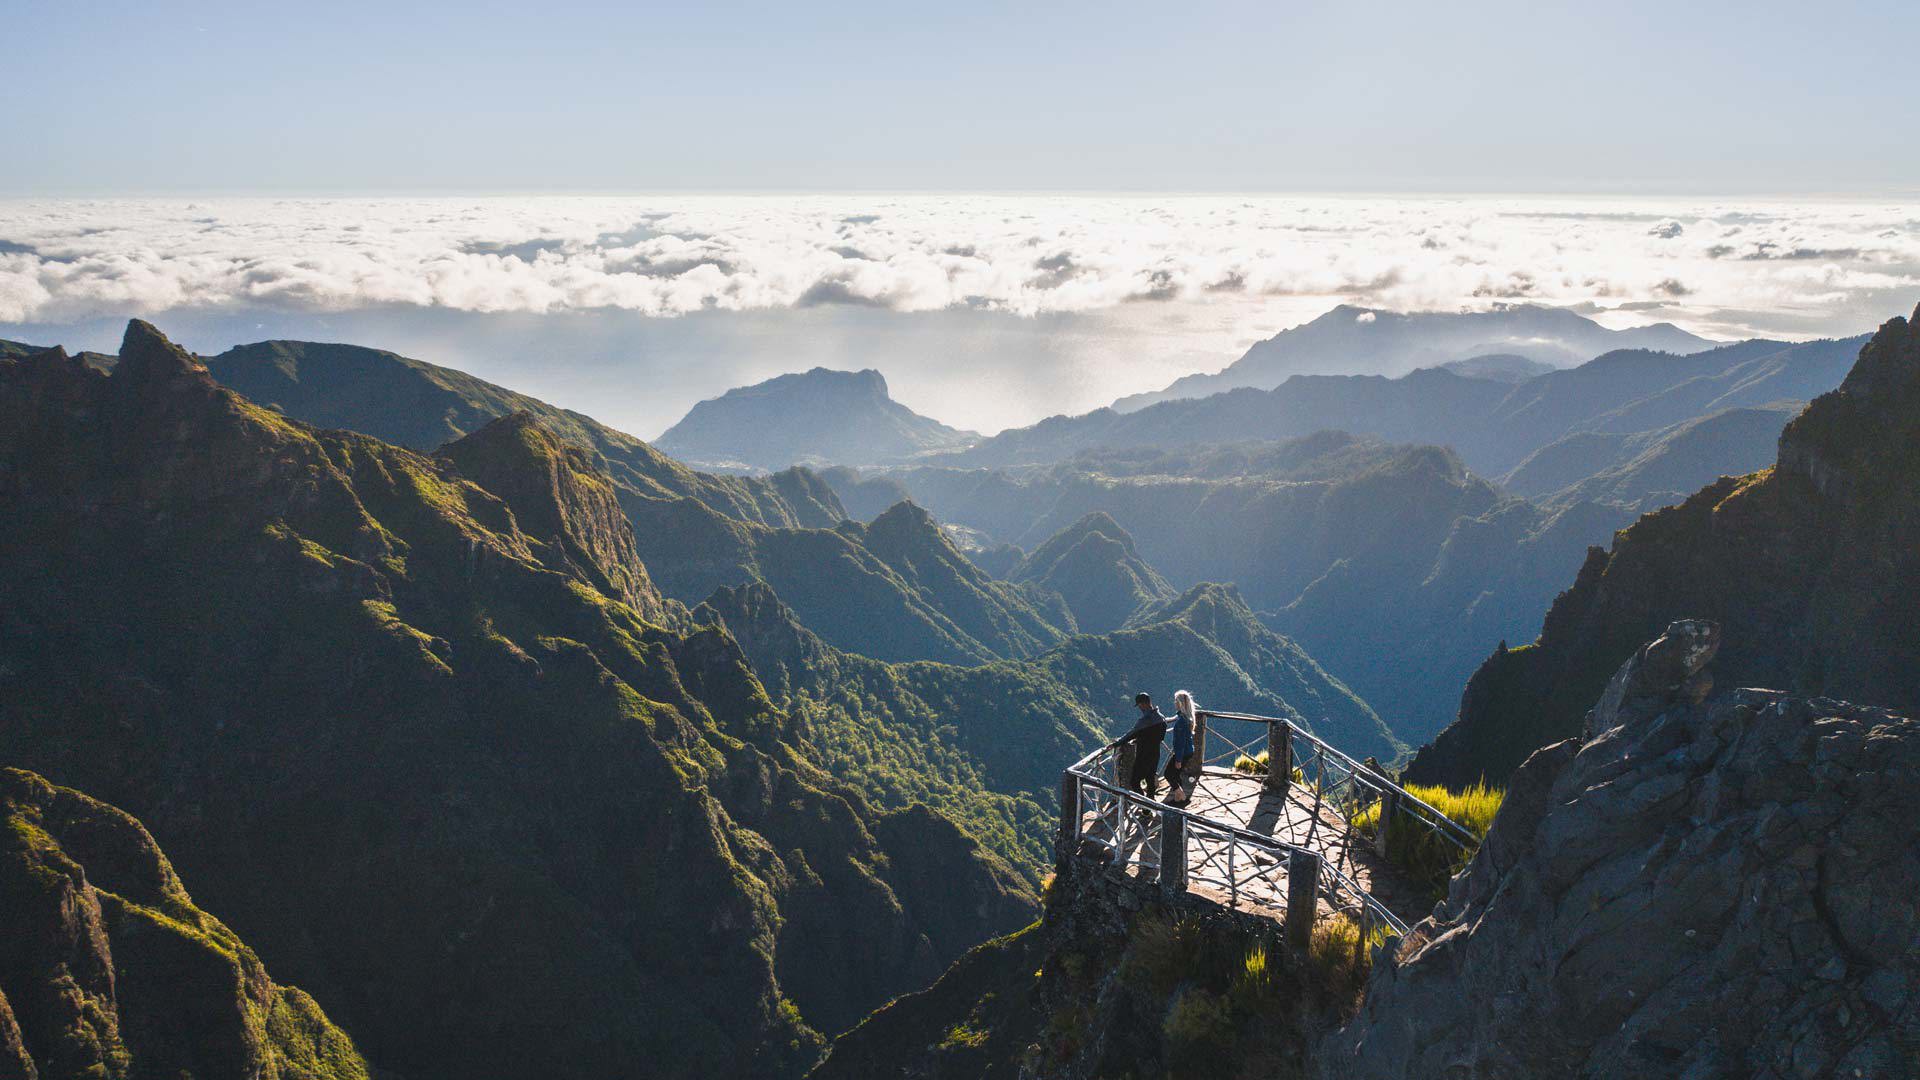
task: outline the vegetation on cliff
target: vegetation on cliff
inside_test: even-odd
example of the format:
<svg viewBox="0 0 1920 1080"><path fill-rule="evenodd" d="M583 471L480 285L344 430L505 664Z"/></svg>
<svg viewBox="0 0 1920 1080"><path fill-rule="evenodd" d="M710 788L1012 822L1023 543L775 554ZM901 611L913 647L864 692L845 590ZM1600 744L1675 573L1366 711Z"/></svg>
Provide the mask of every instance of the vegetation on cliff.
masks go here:
<svg viewBox="0 0 1920 1080"><path fill-rule="evenodd" d="M270 1080L367 1080L371 1072L352 1042L302 991L273 983L256 954L225 925L195 905L168 860L138 821L110 806L21 770L0 768L0 908L7 916L0 938L0 1076L59 1080L173 1076L244 1076Z"/></svg>
<svg viewBox="0 0 1920 1080"><path fill-rule="evenodd" d="M55 351L0 362L0 517L0 757L138 812L211 908L282 975L313 992L383 1067L417 1077L604 1075L646 1060L659 1075L790 1075L810 1066L823 1040L885 1000L925 983L971 944L1031 920L1034 895L1006 863L930 811L874 803L821 767L723 630L665 628L606 496L613 479L523 418L510 418L433 458L356 433L312 429L218 387L200 365L146 324L133 323L110 378Z"/></svg>

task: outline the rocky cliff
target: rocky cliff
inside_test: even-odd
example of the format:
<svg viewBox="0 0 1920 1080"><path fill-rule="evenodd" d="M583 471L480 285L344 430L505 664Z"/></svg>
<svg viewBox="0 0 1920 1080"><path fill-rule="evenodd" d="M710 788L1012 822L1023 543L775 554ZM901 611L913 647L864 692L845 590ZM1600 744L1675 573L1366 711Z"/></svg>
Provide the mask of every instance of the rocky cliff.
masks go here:
<svg viewBox="0 0 1920 1080"><path fill-rule="evenodd" d="M1325 1075L1344 1078L1514 1077L1896 1077L1920 1073L1920 845L1920 723L1874 708L1768 690L1734 690L1710 698L1709 660L1727 652L1715 623L1678 621L1616 671L1574 737L1535 752L1512 777L1505 802L1482 849L1396 963L1376 965L1360 1016L1324 1046Z"/></svg>
<svg viewBox="0 0 1920 1080"><path fill-rule="evenodd" d="M1724 681L1874 702L1906 711L1920 704L1920 637L1913 620L1920 607L1920 327L1895 317L1867 342L1840 388L1816 399L1781 433L1775 467L1746 477L1721 479L1676 506L1647 515L1617 536L1610 552L1593 548L1572 586L1553 603L1536 644L1495 652L1468 681L1457 720L1412 762L1407 776L1423 782L1467 783L1483 775L1499 781L1538 747L1578 733L1581 717L1611 674L1611 663L1674 619L1701 616L1737 629L1718 661Z"/></svg>
<svg viewBox="0 0 1920 1080"><path fill-rule="evenodd" d="M225 925L196 906L165 856L139 822L121 811L18 769L0 769L0 966L0 1076L13 1080L119 1080L130 1077L184 1076L257 1080L366 1080L371 1071L349 1038L302 991L274 983L254 952Z"/></svg>

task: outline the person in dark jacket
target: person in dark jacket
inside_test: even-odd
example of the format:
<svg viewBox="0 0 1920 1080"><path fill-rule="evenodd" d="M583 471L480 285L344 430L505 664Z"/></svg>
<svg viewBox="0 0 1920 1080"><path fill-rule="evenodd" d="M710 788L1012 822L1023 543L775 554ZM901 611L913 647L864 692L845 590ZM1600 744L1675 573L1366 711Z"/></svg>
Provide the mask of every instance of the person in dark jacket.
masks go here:
<svg viewBox="0 0 1920 1080"><path fill-rule="evenodd" d="M1137 791L1151 799L1156 796L1156 775L1158 771L1160 753L1168 722L1153 703L1149 694L1142 692L1135 695L1134 701L1140 712L1140 718L1134 727L1114 743L1116 747L1130 742L1135 745L1135 757L1126 784L1129 789Z"/></svg>

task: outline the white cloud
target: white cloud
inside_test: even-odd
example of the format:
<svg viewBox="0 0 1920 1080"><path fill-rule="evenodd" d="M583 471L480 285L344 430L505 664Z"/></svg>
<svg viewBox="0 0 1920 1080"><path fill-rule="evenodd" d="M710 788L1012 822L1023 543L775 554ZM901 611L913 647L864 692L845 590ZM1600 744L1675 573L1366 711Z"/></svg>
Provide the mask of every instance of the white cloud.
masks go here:
<svg viewBox="0 0 1920 1080"><path fill-rule="evenodd" d="M0 323L55 323L174 310L256 306L322 313L396 304L474 312L548 312L612 309L665 317L712 309L744 311L843 304L910 312L976 308L1025 316L1094 311L1149 301L1213 304L1309 297L1402 309L1452 309L1519 300L1598 307L1619 321L1664 319L1726 332L1732 312L1789 310L1811 318L1871 291L1920 287L1920 207L1884 203L1545 198L1018 197L930 196L384 199L16 200L0 202Z"/></svg>

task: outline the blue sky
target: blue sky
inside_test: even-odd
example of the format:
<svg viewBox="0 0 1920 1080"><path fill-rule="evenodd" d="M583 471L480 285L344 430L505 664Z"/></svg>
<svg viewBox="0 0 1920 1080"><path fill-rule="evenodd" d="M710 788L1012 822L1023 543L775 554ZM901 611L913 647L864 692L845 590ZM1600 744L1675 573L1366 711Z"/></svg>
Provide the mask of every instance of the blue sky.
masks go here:
<svg viewBox="0 0 1920 1080"><path fill-rule="evenodd" d="M0 0L8 37L7 107L0 110L0 194L845 190L1910 192L1920 185L1920 142L1910 137L1913 104L1920 101L1920 6L1909 4L1288 4L1284 3L886 4L89 3Z"/></svg>

